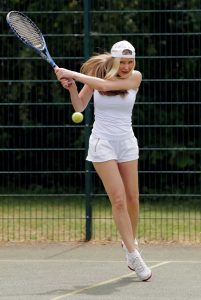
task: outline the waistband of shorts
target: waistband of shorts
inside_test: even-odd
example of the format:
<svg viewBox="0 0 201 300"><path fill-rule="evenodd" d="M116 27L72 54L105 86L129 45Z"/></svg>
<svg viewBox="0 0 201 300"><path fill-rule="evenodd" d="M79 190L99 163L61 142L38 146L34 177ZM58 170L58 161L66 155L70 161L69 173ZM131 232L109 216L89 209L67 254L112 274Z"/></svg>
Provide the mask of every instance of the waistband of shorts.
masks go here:
<svg viewBox="0 0 201 300"><path fill-rule="evenodd" d="M91 135L93 137L99 139L113 141L120 141L125 140L131 138L135 136L133 131L132 131L125 133L126 134L111 136L113 135L105 134L104 135L104 136L96 134L97 133L92 132Z"/></svg>

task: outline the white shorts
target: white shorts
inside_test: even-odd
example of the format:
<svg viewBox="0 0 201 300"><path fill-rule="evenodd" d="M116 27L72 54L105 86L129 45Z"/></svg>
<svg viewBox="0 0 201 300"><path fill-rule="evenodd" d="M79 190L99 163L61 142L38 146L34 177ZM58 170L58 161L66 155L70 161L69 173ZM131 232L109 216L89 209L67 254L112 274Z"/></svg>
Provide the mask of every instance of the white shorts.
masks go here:
<svg viewBox="0 0 201 300"><path fill-rule="evenodd" d="M89 145L88 154L86 160L94 162L102 162L112 160L116 160L119 162L124 162L133 160L137 160L139 157L139 149L137 140L135 136L132 137L127 139L121 140L115 141L117 140L109 140L101 139L96 137L92 134L90 137L89 141Z"/></svg>

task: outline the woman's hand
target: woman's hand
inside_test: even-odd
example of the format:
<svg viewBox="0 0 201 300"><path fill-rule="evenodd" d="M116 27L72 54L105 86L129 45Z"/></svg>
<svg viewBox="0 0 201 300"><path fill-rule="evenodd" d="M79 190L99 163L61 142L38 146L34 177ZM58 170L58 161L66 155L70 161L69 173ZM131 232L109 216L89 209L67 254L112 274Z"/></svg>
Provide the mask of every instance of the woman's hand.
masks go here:
<svg viewBox="0 0 201 300"><path fill-rule="evenodd" d="M72 71L65 69L57 67L55 69L55 73L57 77L57 78L61 83L64 88L68 90L72 89L71 88L76 86L75 82L70 75L70 73L74 73Z"/></svg>
<svg viewBox="0 0 201 300"><path fill-rule="evenodd" d="M76 87L76 85L74 80L69 78L62 78L60 81L63 87L66 89L70 91L72 89L70 88Z"/></svg>
<svg viewBox="0 0 201 300"><path fill-rule="evenodd" d="M60 81L65 78L65 79L72 78L73 78L74 72L70 70L62 68L56 67L55 69L55 73L57 77L58 80Z"/></svg>

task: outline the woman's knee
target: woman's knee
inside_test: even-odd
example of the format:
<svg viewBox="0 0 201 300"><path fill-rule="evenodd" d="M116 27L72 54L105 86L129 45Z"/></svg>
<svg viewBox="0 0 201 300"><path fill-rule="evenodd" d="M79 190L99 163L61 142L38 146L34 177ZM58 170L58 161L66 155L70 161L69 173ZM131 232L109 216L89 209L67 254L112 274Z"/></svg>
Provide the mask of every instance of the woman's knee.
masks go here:
<svg viewBox="0 0 201 300"><path fill-rule="evenodd" d="M119 211L126 209L126 195L123 193L113 193L115 194L111 195L110 200L111 200L112 208L116 210L121 210Z"/></svg>
<svg viewBox="0 0 201 300"><path fill-rule="evenodd" d="M139 193L135 193L133 194L127 195L127 204L132 205L138 205L139 201Z"/></svg>

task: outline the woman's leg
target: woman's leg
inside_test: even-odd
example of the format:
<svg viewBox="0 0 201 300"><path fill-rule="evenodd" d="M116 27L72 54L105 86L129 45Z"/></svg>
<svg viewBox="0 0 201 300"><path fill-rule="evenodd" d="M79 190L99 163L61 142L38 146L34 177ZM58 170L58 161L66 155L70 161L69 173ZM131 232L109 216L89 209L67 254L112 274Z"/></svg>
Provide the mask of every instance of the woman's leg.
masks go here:
<svg viewBox="0 0 201 300"><path fill-rule="evenodd" d="M114 159L109 161L103 162L93 163L95 169L100 178L101 179L106 191L111 202L112 208L113 217L118 230L129 252L131 252L134 250L133 237L133 232L131 223L129 215L127 208L126 199L126 194L124 185L119 169L117 162Z"/></svg>
<svg viewBox="0 0 201 300"><path fill-rule="evenodd" d="M131 170L134 165L136 169L136 163L125 163L125 165L118 165L116 161L112 160L105 162L97 163L93 163L97 173L101 179L112 204L112 209L114 220L121 236L126 246L128 251L126 255L127 260L127 264L130 269L135 271L140 280L145 281L149 279L152 275L151 271L144 262L139 253L138 250L135 249L133 241L133 231L131 223L131 219L138 217L138 213L134 215L131 208L130 217L129 215L127 205L128 201L127 198L132 199L129 195L132 179L129 179L128 176L129 172L133 172L129 175L133 178L133 174L137 174ZM136 226L134 221L134 231L136 230ZM130 203L130 208L133 207ZM125 182L126 188L124 185Z"/></svg>
<svg viewBox="0 0 201 300"><path fill-rule="evenodd" d="M119 170L123 181L126 194L127 207L130 218L130 219L132 226L134 240L136 238L139 216L139 197L138 176L138 160L134 160L132 161L125 162L123 163L119 163Z"/></svg>

